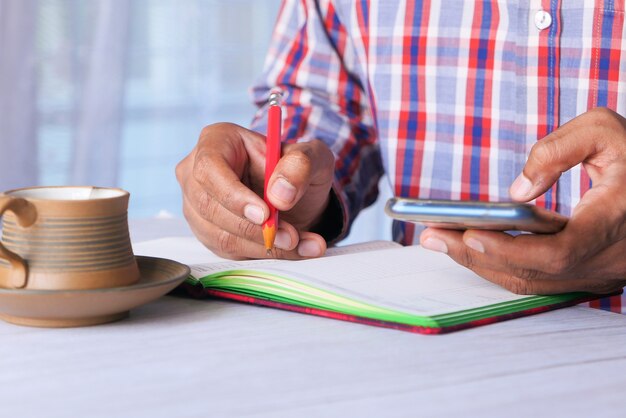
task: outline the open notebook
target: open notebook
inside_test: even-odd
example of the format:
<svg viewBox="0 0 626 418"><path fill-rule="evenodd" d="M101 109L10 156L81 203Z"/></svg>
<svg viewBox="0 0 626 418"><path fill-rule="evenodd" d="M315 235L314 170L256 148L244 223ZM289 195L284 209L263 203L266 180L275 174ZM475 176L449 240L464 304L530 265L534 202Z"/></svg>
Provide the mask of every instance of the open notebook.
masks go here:
<svg viewBox="0 0 626 418"><path fill-rule="evenodd" d="M183 285L190 294L196 297L212 296L338 319L422 333L442 333L537 313L575 304L598 296L574 293L551 296L523 296L514 294L481 278L472 272L458 265L444 254L434 253L418 246L402 247L392 242L372 242L346 247L334 248L323 258L300 261L273 260L219 261L190 265L192 273ZM135 252L148 255L161 255L140 244ZM179 252L183 246L179 243L175 245Z"/></svg>

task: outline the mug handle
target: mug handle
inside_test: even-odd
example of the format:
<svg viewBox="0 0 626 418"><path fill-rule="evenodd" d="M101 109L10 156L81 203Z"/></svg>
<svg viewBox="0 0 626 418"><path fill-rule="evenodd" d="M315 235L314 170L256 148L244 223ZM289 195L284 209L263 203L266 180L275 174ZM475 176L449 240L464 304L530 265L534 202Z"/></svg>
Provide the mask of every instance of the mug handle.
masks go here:
<svg viewBox="0 0 626 418"><path fill-rule="evenodd" d="M29 227L37 220L37 213L35 207L25 199L8 196L0 196L0 218L8 210L15 214L19 225L23 227ZM6 259L11 265L11 271L8 286L17 289L25 287L27 282L28 268L27 264L20 256L5 248L0 240L0 258Z"/></svg>

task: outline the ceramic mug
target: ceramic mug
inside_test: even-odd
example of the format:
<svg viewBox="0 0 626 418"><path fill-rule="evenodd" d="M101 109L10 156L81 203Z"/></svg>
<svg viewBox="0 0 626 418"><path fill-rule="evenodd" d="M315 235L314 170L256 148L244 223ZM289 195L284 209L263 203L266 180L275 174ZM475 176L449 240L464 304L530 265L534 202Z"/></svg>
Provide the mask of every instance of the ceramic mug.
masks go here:
<svg viewBox="0 0 626 418"><path fill-rule="evenodd" d="M12 289L38 289L55 290L108 288L131 285L139 280L140 273L134 257L130 241L127 218L129 193L120 189L112 188L59 186L55 187L35 187L12 190L0 194L0 215L2 219L2 240L0 244L0 287Z"/></svg>

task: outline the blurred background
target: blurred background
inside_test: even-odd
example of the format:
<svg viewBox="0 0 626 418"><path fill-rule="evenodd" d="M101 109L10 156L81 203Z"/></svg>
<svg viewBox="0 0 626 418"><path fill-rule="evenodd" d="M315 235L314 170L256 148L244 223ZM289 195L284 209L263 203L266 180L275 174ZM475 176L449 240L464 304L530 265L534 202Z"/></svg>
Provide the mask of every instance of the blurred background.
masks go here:
<svg viewBox="0 0 626 418"><path fill-rule="evenodd" d="M182 216L180 190L174 175L174 167L193 147L203 126L220 121L228 121L248 126L255 109L250 100L249 88L261 71L280 0L0 0L0 190L36 185L84 184L121 187L131 192L130 217ZM390 223L383 215L380 203L361 216L346 243L390 237ZM385 183L381 187L385 196L390 193Z"/></svg>

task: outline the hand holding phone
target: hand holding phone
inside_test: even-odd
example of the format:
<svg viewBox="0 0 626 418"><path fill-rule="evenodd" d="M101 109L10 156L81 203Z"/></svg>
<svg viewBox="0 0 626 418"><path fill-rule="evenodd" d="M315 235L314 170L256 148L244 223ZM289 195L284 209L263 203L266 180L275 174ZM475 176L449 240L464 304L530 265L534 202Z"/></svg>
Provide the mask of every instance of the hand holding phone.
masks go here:
<svg viewBox="0 0 626 418"><path fill-rule="evenodd" d="M509 202L488 202L416 199L404 198L390 198L387 203L385 209L386 214L395 219L423 224L430 227L453 229L479 229L503 231L515 230L539 233L556 233L564 228L568 220L565 216L530 204Z"/></svg>

